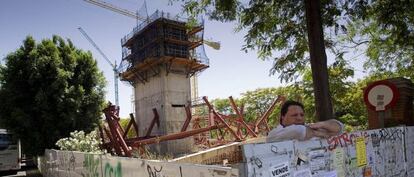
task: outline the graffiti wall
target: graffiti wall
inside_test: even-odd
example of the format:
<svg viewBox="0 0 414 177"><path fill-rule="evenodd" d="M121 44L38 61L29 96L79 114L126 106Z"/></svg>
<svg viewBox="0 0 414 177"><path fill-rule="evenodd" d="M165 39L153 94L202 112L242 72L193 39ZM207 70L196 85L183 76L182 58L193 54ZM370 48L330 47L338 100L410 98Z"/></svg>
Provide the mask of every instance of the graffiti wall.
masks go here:
<svg viewBox="0 0 414 177"><path fill-rule="evenodd" d="M144 160L133 158L115 157L107 155L82 153L78 152L50 150L46 150L45 155L41 163L41 169L43 176L48 177L137 177L135 176L144 177L193 177L197 176L210 177L238 177L238 171L227 167L200 165L180 163L163 162Z"/></svg>
<svg viewBox="0 0 414 177"><path fill-rule="evenodd" d="M233 177L241 176L256 177L262 176L269 177L392 177L409 177L414 176L414 127L396 127L390 128L348 133L333 137L329 139L314 139L307 141L289 141L270 143L246 144L242 146L243 160L237 168L208 165L200 165L185 163L143 160L134 158L114 157L109 155L95 154L68 151L46 150L44 158L40 164L42 173L46 177L130 177L134 176L147 177Z"/></svg>
<svg viewBox="0 0 414 177"><path fill-rule="evenodd" d="M408 176L414 176L414 128L412 127L408 127L405 132L405 144L406 160L406 164L407 172Z"/></svg>
<svg viewBox="0 0 414 177"><path fill-rule="evenodd" d="M289 141L272 143L248 144L243 146L243 151L246 164L246 174L250 177L263 176L270 177L357 177L414 176L414 127L396 127L394 128L389 128L365 131L359 132L347 133L327 139L315 139L307 141Z"/></svg>

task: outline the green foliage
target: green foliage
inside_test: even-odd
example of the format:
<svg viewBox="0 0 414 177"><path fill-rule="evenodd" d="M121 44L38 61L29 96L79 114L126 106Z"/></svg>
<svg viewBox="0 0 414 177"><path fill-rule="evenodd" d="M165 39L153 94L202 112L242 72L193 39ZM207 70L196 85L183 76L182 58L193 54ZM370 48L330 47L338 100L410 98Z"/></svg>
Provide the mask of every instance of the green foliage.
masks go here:
<svg viewBox="0 0 414 177"><path fill-rule="evenodd" d="M335 118L340 120L348 125L365 127L367 122L365 106L363 102L363 92L362 88L366 86L367 82L352 82L347 80L353 77L354 73L352 69L348 67L347 63L343 60L339 60L328 67L330 89L332 97L332 102L334 110ZM301 100L305 107L306 118L308 122L312 122L316 121L315 112L315 105L313 97L313 90L311 74L310 67L303 72L303 80L295 84L296 92L302 96L302 100Z"/></svg>
<svg viewBox="0 0 414 177"><path fill-rule="evenodd" d="M279 73L282 80L291 80L299 75L301 70L304 70L309 63L307 32L305 8L305 4L303 0L283 1L249 0L248 3L234 0L228 1L220 0L216 1L206 0L182 0L184 3L183 9L191 17L195 17L200 14L207 14L211 19L224 22L227 21L237 21L237 26L236 31L247 30L247 34L244 36L245 44L242 49L246 51L250 50L257 51L261 59L269 59L275 61L271 71L272 74ZM345 7L349 6L347 2L335 1L330 0L326 1L321 1L321 14L324 28L328 35L325 35L325 47L333 49L336 39L334 34L344 31L344 27L343 20L347 10Z"/></svg>
<svg viewBox="0 0 414 177"><path fill-rule="evenodd" d="M321 0L321 13L325 37L325 46L336 56L335 60L344 58L344 54L352 50L363 47L364 53L370 58L365 63L365 69L371 69L371 73L382 73L386 71L398 72L400 76L413 78L414 63L412 59L414 55L414 0L403 0L399 1L387 0L377 0L369 1L359 0L343 1ZM253 50L257 51L261 59L271 59L275 61L271 70L272 74L279 72L281 79L289 80L298 76L306 67L309 61L305 7L303 0L283 1L251 0L246 3L242 1L204 0L182 0L184 4L184 11L192 17L202 14L206 14L212 19L220 21L238 21L237 30L246 30L244 50Z"/></svg>
<svg viewBox="0 0 414 177"><path fill-rule="evenodd" d="M239 109L242 105L244 109L244 118L246 122L254 122L264 114L275 100L276 100L278 96L284 96L288 99L295 99L299 98L299 94L295 90L295 88L291 86L286 87L270 88L260 88L253 91L249 91L242 93L240 98L234 100ZM223 114L230 115L235 113L230 105L229 99L216 99L211 101L217 111ZM275 126L279 119L280 111L277 103L276 107L269 117L269 122L268 122L271 127Z"/></svg>
<svg viewBox="0 0 414 177"><path fill-rule="evenodd" d="M215 99L211 101L214 107L218 112L229 115L230 114L235 114L235 113L232 108L230 104L230 103L229 99ZM237 104L238 100L236 98L235 100L236 104ZM239 106L240 106L240 105L236 105Z"/></svg>
<svg viewBox="0 0 414 177"><path fill-rule="evenodd" d="M119 122L124 131L126 131L126 129L130 120L130 118L127 119L121 118ZM136 131L135 133L134 128L132 124L131 127L127 135L127 138L131 138L136 137Z"/></svg>
<svg viewBox="0 0 414 177"><path fill-rule="evenodd" d="M352 14L347 26L348 32L343 40L347 43L346 47L351 49L360 48L366 48L365 53L368 58L364 65L365 69L370 70L372 74L384 74L394 72L401 76L410 78L414 78L413 72L414 66L413 57L414 59L414 33L413 29L414 25L414 2L410 0L395 1L391 0L375 0L373 1L356 1L349 6L349 14Z"/></svg>
<svg viewBox="0 0 414 177"><path fill-rule="evenodd" d="M70 133L70 137L64 138L61 139L56 142L56 145L61 149L59 150L76 151L84 152L99 153L103 153L100 149L99 144L100 144L98 135L96 130L89 133L90 134L85 134L85 132L83 131L79 131L75 130L75 131Z"/></svg>
<svg viewBox="0 0 414 177"><path fill-rule="evenodd" d="M271 105L277 98L279 96L292 97L291 87L280 87L278 88L263 88L257 89L253 91L248 91L242 94L241 101L245 106L245 116L247 121L255 120L261 116L265 114L265 113ZM276 122L278 122L280 111L276 105L276 109L272 113L269 118L269 125L274 126Z"/></svg>
<svg viewBox="0 0 414 177"><path fill-rule="evenodd" d="M332 93L334 111L336 118L345 123L347 131L365 129L367 126L367 114L365 105L363 101L363 89L370 82L387 78L388 75L372 75L363 79L353 82L348 80L354 74L352 69L348 67L345 61L341 62L337 62L329 67L330 81L330 89ZM278 95L284 96L289 100L295 100L301 102L305 108L305 118L306 122L316 122L317 120L315 116L315 105L313 96L312 77L310 69L309 67L302 73L303 77L303 80L292 85L288 86L272 88L262 88L252 91L248 91L242 94L240 98L235 100L238 105L244 104L244 113L245 121L249 122L253 122L266 111L271 104ZM212 102L219 112L227 114L234 114L227 99L217 99ZM273 127L277 125L280 113L280 105L278 105L269 118L268 126Z"/></svg>
<svg viewBox="0 0 414 177"><path fill-rule="evenodd" d="M23 45L20 48L6 56L6 64L1 70L0 107L0 122L22 140L23 151L29 155L36 155L43 154L45 148L54 148L57 140L63 137L67 137L69 133L75 130L82 130L90 132L98 122L103 107L104 97L104 90L105 81L102 72L99 71L97 65L90 52L85 52L74 47L70 40L64 41L61 37L55 36L51 39L46 39L38 43L30 36L23 41Z"/></svg>
<svg viewBox="0 0 414 177"><path fill-rule="evenodd" d="M344 63L334 63L329 69L331 87L335 117L337 119L344 123L346 131L350 131L363 130L367 128L368 119L366 106L363 100L363 88L367 86L370 82L381 80L391 77L398 77L401 75L388 73L384 74L374 74L354 82L347 80L353 76L353 70ZM289 86L285 86L270 88L262 88L246 92L241 94L241 97L235 100L238 106L244 104L244 117L246 122L255 122L257 118L264 114L264 113L278 95L285 96L287 100L295 100L301 102L305 108L305 119L308 123L317 121L315 114L315 105L313 97L313 89L310 69L309 68L303 72L303 81L294 84ZM234 114L230 106L228 99L215 99L212 102L216 110L225 114ZM280 104L278 104L269 118L268 124L271 128L279 124Z"/></svg>
<svg viewBox="0 0 414 177"><path fill-rule="evenodd" d="M387 0L374 0L370 1L360 0L342 1L324 0L312 1L320 5L325 47L334 55L334 61L340 64L345 62L345 54L351 51L355 54L360 48L368 58L364 65L366 70L370 70L373 75L401 76L414 79L414 27L414 0L403 0L399 1ZM313 81L321 87L327 86L323 76L314 77L318 74L308 74L307 67L310 60L307 36L308 36L305 2L311 2L299 0L286 1L276 0L272 1L262 0L238 1L209 0L182 0L184 4L184 11L188 13L191 18L204 13L212 19L222 21L237 21L237 31L246 30L244 50L258 51L259 58L273 60L272 74L278 73L281 79L286 81L293 80L300 76L304 76L302 87L296 87L305 93L304 103L311 102L309 91L314 85L308 81L313 77ZM330 80L331 95L341 98L346 96L343 89L351 89L349 83L344 82L344 78L335 78ZM325 89L315 90L318 115L331 115L329 110L318 110L328 104L320 98L319 93L330 100L330 94L325 93ZM352 69L347 69L345 75L339 72L344 71L329 67L329 76L338 77L353 75ZM339 99L333 98L333 104L338 105L335 111L340 117L346 114L342 107L343 102ZM324 76L324 66L320 68L311 68L317 72L321 72ZM324 53L320 59L312 58L313 61L323 60ZM321 34L310 34L317 38ZM324 120L325 116L319 116ZM326 109L330 109L328 105Z"/></svg>

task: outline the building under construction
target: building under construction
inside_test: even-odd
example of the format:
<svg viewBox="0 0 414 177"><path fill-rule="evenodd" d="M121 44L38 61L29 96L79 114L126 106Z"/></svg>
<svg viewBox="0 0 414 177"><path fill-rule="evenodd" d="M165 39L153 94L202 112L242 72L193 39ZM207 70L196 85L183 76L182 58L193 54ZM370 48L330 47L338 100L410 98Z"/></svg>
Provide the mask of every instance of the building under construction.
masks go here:
<svg viewBox="0 0 414 177"><path fill-rule="evenodd" d="M203 46L203 23L199 23L190 27L186 21L173 16L168 13L157 11L141 24L134 28L132 32L123 38L121 42L123 49L122 55L123 59L121 64L124 69L121 74L121 79L130 83L134 86L135 104L135 115L139 130L139 134L143 135L151 128L150 133L155 136L164 135L179 132L186 118L185 106L191 104L190 77L198 72L200 72L209 67L209 61L205 54ZM177 154L191 152L193 144L191 138L173 141L166 143L162 143L152 148L157 151ZM160 127L152 129L155 123ZM154 121L155 116L159 117L159 121Z"/></svg>
<svg viewBox="0 0 414 177"><path fill-rule="evenodd" d="M128 67L122 74L122 79L127 81L144 83L148 81L149 77L160 73L154 69L160 65L164 65L167 72L172 72L189 75L199 72L208 67L208 59L206 56L202 45L203 41L203 24L199 23L192 27L187 26L187 22L173 17L168 13L156 11L152 16L141 24L134 28L132 32L123 38L121 42L123 49L123 61L128 63Z"/></svg>

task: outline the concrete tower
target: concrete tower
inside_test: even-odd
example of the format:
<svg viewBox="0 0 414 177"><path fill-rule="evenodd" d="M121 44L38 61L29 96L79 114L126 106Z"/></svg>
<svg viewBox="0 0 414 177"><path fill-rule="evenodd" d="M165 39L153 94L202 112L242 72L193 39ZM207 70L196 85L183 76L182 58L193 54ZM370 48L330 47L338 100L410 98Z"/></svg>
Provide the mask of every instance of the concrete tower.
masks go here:
<svg viewBox="0 0 414 177"><path fill-rule="evenodd" d="M164 135L179 132L186 118L184 106L190 104L191 98L190 77L196 73L208 68L208 59L204 52L203 43L203 25L198 23L195 27L189 28L186 20L182 20L171 16L167 13L156 11L148 20L134 28L132 32L123 38L121 41L123 49L123 63L129 64L121 74L122 80L130 82L134 86L135 104L135 118L139 127L139 134L144 135L147 131L154 116L153 109L156 109L160 119L160 127L154 127L150 135ZM157 145L150 148L162 154L178 154L190 152L193 148L193 142L191 137L185 139L163 142Z"/></svg>

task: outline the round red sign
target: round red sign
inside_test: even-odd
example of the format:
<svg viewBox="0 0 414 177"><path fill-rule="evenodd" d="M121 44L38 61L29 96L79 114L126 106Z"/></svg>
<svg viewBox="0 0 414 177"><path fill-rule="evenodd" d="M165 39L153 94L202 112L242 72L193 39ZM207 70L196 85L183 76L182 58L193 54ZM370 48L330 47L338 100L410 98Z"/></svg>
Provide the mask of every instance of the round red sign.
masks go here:
<svg viewBox="0 0 414 177"><path fill-rule="evenodd" d="M397 87L395 85L388 81L376 81L368 86L364 91L364 99L365 103L371 110L378 111L384 111L392 107L396 104L399 94Z"/></svg>

